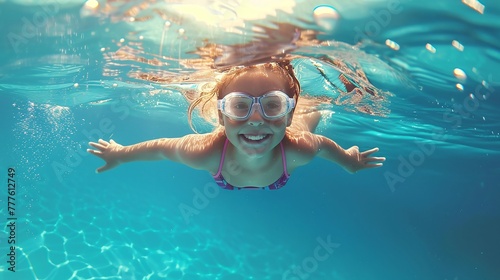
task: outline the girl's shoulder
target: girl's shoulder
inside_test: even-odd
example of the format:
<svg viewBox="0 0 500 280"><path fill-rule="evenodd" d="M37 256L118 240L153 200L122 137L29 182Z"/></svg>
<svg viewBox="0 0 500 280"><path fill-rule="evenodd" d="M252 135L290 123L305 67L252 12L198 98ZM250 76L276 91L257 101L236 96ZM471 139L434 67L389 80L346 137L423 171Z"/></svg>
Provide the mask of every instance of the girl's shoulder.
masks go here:
<svg viewBox="0 0 500 280"><path fill-rule="evenodd" d="M226 136L223 129L217 129L211 133L199 134L192 134L185 137L185 147L182 148L183 152L184 164L192 167L198 169L206 170L210 171L218 168L218 164Z"/></svg>
<svg viewBox="0 0 500 280"><path fill-rule="evenodd" d="M287 161L288 166L292 167L296 167L304 165L310 162L316 155L318 150L317 139L317 135L313 133L306 131L299 131L291 130L287 132L283 140L283 145L285 150Z"/></svg>

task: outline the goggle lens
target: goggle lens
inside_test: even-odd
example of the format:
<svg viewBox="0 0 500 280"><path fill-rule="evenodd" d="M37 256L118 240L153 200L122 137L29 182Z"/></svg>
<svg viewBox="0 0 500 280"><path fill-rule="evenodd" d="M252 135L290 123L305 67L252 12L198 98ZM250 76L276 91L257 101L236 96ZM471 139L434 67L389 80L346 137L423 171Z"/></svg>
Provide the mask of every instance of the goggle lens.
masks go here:
<svg viewBox="0 0 500 280"><path fill-rule="evenodd" d="M246 119L250 116L252 109L255 104L259 104L264 117L269 119L273 119L282 117L292 110L295 104L295 100L284 93L280 91L273 91L259 97L255 97L242 93L231 93L227 95L221 100L220 99L218 108L227 116L234 119Z"/></svg>

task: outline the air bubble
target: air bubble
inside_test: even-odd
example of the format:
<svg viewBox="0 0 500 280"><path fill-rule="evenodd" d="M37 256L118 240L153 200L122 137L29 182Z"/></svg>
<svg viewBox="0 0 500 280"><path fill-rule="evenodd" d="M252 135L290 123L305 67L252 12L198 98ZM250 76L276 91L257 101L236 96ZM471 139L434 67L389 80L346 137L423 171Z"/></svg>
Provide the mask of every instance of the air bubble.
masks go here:
<svg viewBox="0 0 500 280"><path fill-rule="evenodd" d="M89 0L85 2L84 7L88 9L94 9L98 8L99 4L99 2L95 0Z"/></svg>
<svg viewBox="0 0 500 280"><path fill-rule="evenodd" d="M453 40L452 42L452 46L456 48L457 50L462 51L464 50L464 46L456 40Z"/></svg>
<svg viewBox="0 0 500 280"><path fill-rule="evenodd" d="M429 43L427 43L425 47L426 47L426 48L429 52L434 53L436 52L436 49Z"/></svg>
<svg viewBox="0 0 500 280"><path fill-rule="evenodd" d="M398 51L400 48L399 44L398 44L395 42L389 39L388 38L385 42L386 45L390 48L396 51Z"/></svg>
<svg viewBox="0 0 500 280"><path fill-rule="evenodd" d="M313 16L315 21L317 25L324 29L326 31L333 31L335 28L340 18L340 14L338 13L336 9L331 6L327 5L322 5L315 7L313 11Z"/></svg>
<svg viewBox="0 0 500 280"><path fill-rule="evenodd" d="M467 76L465 72L462 70L458 68L455 68L453 71L454 76L458 79L462 80L466 80Z"/></svg>

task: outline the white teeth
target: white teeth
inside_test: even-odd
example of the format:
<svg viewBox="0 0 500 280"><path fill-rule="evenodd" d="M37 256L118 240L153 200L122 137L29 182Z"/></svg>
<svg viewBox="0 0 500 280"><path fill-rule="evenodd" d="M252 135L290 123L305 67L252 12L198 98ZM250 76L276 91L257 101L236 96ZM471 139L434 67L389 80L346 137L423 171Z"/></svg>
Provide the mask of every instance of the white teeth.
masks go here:
<svg viewBox="0 0 500 280"><path fill-rule="evenodd" d="M262 139L266 137L266 135L244 135L244 137L250 140L257 141Z"/></svg>

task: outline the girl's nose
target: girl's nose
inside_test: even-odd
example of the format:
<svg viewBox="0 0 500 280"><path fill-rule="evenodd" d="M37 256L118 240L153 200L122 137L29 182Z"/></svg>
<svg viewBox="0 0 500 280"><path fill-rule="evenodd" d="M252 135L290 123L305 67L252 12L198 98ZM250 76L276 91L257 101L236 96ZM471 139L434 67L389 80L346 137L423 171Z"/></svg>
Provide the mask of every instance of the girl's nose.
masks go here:
<svg viewBox="0 0 500 280"><path fill-rule="evenodd" d="M261 125L264 123L264 118L263 118L261 110L260 105L259 103L255 103L252 107L248 121L247 121L249 124L254 126Z"/></svg>

